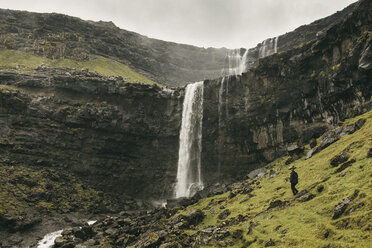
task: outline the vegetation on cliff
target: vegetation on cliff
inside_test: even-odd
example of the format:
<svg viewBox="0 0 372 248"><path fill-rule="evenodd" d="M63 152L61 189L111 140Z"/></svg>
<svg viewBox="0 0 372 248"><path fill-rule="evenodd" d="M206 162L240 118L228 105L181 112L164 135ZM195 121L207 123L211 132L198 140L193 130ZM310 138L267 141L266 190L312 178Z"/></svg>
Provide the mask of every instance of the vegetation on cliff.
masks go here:
<svg viewBox="0 0 372 248"><path fill-rule="evenodd" d="M91 55L89 59L84 61L63 58L54 59L33 55L25 52L7 49L0 49L0 70L14 70L21 73L32 73L34 69L35 69L41 65L56 68L66 68L85 69L99 74L103 76L121 76L125 82L139 83L156 84L153 81L138 73L123 63L118 62L112 59L101 56Z"/></svg>
<svg viewBox="0 0 372 248"><path fill-rule="evenodd" d="M86 186L79 179L64 171L42 167L18 166L11 166L0 163L0 231L21 231L29 228L41 221L42 216L56 213L63 214L72 212L91 213L97 213L111 211L113 205L103 194L91 188Z"/></svg>

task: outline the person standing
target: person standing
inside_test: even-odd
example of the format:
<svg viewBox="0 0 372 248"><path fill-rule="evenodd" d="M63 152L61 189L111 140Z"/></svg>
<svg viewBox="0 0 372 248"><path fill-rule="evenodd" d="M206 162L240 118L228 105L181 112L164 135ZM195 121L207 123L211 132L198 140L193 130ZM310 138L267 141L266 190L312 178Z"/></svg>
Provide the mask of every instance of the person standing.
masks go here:
<svg viewBox="0 0 372 248"><path fill-rule="evenodd" d="M299 192L298 191L295 186L298 184L298 175L295 171L296 167L294 166L293 166L289 168L291 171L290 178L291 188L294 196L295 195Z"/></svg>

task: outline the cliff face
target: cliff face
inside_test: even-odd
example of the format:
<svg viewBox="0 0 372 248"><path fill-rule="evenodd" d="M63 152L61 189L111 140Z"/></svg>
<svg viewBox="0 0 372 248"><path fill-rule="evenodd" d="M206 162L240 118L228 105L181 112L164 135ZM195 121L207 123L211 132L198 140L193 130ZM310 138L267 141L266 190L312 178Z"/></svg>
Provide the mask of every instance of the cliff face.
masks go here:
<svg viewBox="0 0 372 248"><path fill-rule="evenodd" d="M44 71L35 76L7 73L0 74L0 126L0 156L4 163L15 165L22 164L52 167L73 172L93 185L98 189L125 197L126 193L133 196L142 197L144 192L149 192L146 196L159 198L171 189L163 187L172 181L176 172L179 128L182 109L182 102L177 92L168 91L152 86L125 83L116 78L104 78L94 74L69 71Z"/></svg>
<svg viewBox="0 0 372 248"><path fill-rule="evenodd" d="M246 171L259 166L287 153L287 147L295 143L300 147L312 139L318 137L331 126L347 118L371 109L372 77L371 64L372 58L371 49L372 45L371 24L371 3L367 1L361 1L356 11L341 22L331 28L321 37L300 47L266 57L257 61L251 69L240 77L235 77L205 81L205 104L203 126L203 161L204 179L210 182L229 180L245 175Z"/></svg>
<svg viewBox="0 0 372 248"><path fill-rule="evenodd" d="M14 165L18 164L52 166L59 169L71 171L98 189L123 197L127 194L139 198L151 197L157 199L169 197L176 177L179 135L184 89L171 90L139 84L127 84L119 78L109 78L83 71L46 69L41 68L32 75L4 72L0 73L0 157L4 163ZM296 48L260 59L243 76L204 81L204 99L202 171L204 181L208 184L236 180L253 169L284 154L288 145L296 143L300 146L319 136L332 125L346 118L366 111L371 108L371 80L372 42L371 29L372 13L370 1L360 1L355 11L315 40ZM67 17L52 15L56 19Z"/></svg>
<svg viewBox="0 0 372 248"><path fill-rule="evenodd" d="M275 48L277 52L286 51L305 43L314 40L319 36L324 35L327 30L343 21L350 14L356 9L358 3L355 3L350 5L341 11L339 11L332 15L315 21L310 24L301 26L292 31L274 38L270 38L260 43L256 47L248 49L247 59L248 65L252 66L255 61L260 58L266 56L265 53L270 54L274 53Z"/></svg>

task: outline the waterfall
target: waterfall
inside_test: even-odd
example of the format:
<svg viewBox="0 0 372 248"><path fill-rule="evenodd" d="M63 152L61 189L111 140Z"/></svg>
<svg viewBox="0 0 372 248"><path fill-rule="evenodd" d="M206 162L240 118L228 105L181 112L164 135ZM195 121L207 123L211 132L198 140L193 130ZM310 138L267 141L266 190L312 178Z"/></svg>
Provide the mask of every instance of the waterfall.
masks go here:
<svg viewBox="0 0 372 248"><path fill-rule="evenodd" d="M203 82L199 82L187 85L183 104L182 121L179 139L179 151L177 175L177 180L175 190L176 198L185 197L190 197L199 190L203 189L203 184L201 176L201 161L202 139L202 129L203 107L203 95L204 87Z"/></svg>
<svg viewBox="0 0 372 248"><path fill-rule="evenodd" d="M274 53L277 53L278 52L277 49L279 36L275 37L274 45L275 43L274 48Z"/></svg>
<svg viewBox="0 0 372 248"><path fill-rule="evenodd" d="M229 51L227 56L228 58L228 75L241 75L246 70L246 66L248 50L246 49L243 55L241 55L241 49L235 49L230 51Z"/></svg>
<svg viewBox="0 0 372 248"><path fill-rule="evenodd" d="M261 43L261 47L259 49L259 58L261 58L270 55L274 53L277 53L277 49L278 41L279 37L274 37L276 38L271 38L267 39Z"/></svg>

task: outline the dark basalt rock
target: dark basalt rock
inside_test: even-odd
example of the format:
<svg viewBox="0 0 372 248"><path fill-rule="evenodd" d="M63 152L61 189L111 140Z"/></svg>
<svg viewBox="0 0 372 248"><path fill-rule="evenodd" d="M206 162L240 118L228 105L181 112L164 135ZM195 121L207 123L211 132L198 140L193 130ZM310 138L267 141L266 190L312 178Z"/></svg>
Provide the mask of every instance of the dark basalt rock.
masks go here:
<svg viewBox="0 0 372 248"><path fill-rule="evenodd" d="M278 199L273 201L272 200L269 204L269 207L267 208L268 210L274 208L282 206L286 203Z"/></svg>
<svg viewBox="0 0 372 248"><path fill-rule="evenodd" d="M342 163L346 162L349 158L349 155L348 154L351 147L350 145L349 147L348 147L340 154L334 157L330 160L330 164L334 167L336 167Z"/></svg>
<svg viewBox="0 0 372 248"><path fill-rule="evenodd" d="M343 153L343 154L338 155L330 160L330 164L334 167L336 167L340 164L347 161L349 158L349 156L348 155Z"/></svg>
<svg viewBox="0 0 372 248"><path fill-rule="evenodd" d="M352 166L353 163L357 161L354 159L351 160L344 163L338 168L336 169L334 173L338 173L341 172L347 168L351 166Z"/></svg>

